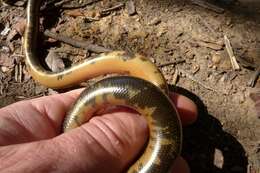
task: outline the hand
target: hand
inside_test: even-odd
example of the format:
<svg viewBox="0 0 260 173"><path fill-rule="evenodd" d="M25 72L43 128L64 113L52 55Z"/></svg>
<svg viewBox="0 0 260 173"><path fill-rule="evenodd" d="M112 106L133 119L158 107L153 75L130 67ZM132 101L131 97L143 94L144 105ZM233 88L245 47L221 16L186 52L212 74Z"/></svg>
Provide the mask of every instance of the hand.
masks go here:
<svg viewBox="0 0 260 173"><path fill-rule="evenodd" d="M115 173L122 172L135 157L143 146L148 137L148 127L143 117L125 110L119 110L92 118L89 122L65 134L60 134L61 125L66 112L82 90L76 90L63 94L59 94L26 101L19 102L0 109L0 172L25 172L29 173L34 172L42 173L53 172L74 173L87 172L104 173L102 172ZM197 109L194 103L186 97L172 93L171 97L177 108L180 114L183 125L187 125L193 123L197 117ZM179 173L188 173L189 169L186 162L180 156L174 164L172 172Z"/></svg>

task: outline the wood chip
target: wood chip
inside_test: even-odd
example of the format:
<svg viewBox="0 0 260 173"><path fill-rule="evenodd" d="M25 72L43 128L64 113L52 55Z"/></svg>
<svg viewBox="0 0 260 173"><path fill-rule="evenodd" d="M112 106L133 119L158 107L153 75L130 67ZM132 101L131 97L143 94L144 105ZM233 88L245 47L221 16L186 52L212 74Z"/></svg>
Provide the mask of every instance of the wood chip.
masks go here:
<svg viewBox="0 0 260 173"><path fill-rule="evenodd" d="M229 40L225 34L224 36L224 40L227 52L228 52L229 56L231 61L232 67L234 70L240 70L240 67L237 61L232 48L231 45L230 41Z"/></svg>
<svg viewBox="0 0 260 173"><path fill-rule="evenodd" d="M20 18L18 22L13 26L14 30L15 30L20 34L18 35L23 36L25 30L26 24L26 19L24 18Z"/></svg>
<svg viewBox="0 0 260 173"><path fill-rule="evenodd" d="M58 40L73 46L79 48L84 48L84 49L92 52L99 53L109 52L112 50L98 45L93 44L87 41L77 40L71 38L66 36L60 35L56 33L52 32L48 30L45 30L44 35L48 37L50 37L56 40Z"/></svg>
<svg viewBox="0 0 260 173"><path fill-rule="evenodd" d="M65 14L69 16L74 17L84 16L84 14L81 10L77 9L73 9L75 10L69 10L65 11Z"/></svg>
<svg viewBox="0 0 260 173"><path fill-rule="evenodd" d="M178 81L179 77L179 72L177 68L176 68L171 80L171 85L176 85Z"/></svg>
<svg viewBox="0 0 260 173"><path fill-rule="evenodd" d="M152 26L153 25L157 25L161 23L161 19L156 17L155 18L151 20L148 24L148 25Z"/></svg>
<svg viewBox="0 0 260 173"><path fill-rule="evenodd" d="M21 83L23 78L23 65L20 63L18 63L15 67L15 81L19 83Z"/></svg>
<svg viewBox="0 0 260 173"><path fill-rule="evenodd" d="M126 4L126 8L129 16L135 15L136 13L136 9L135 4L133 0L128 0Z"/></svg>
<svg viewBox="0 0 260 173"><path fill-rule="evenodd" d="M65 69L65 66L63 60L59 57L55 51L51 50L47 56L45 60L46 63L50 69L54 72L59 72Z"/></svg>
<svg viewBox="0 0 260 173"><path fill-rule="evenodd" d="M225 45L221 44L210 42L198 40L196 43L200 46L202 47L206 47L214 50L222 50L224 46Z"/></svg>
<svg viewBox="0 0 260 173"><path fill-rule="evenodd" d="M23 66L23 78L24 82L30 81L29 80L33 77L31 75L27 70L26 66Z"/></svg>

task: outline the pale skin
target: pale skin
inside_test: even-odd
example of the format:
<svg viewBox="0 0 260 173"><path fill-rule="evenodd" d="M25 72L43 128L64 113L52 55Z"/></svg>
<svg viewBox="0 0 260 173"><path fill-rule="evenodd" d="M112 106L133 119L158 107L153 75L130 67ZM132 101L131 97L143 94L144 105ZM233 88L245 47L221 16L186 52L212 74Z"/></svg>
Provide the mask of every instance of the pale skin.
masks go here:
<svg viewBox="0 0 260 173"><path fill-rule="evenodd" d="M125 109L120 109L108 112L106 114L92 118L88 123L65 134L60 134L61 125L66 112L82 90L77 90L66 93L54 95L26 101L19 102L0 109L0 172L6 172L49 173L53 172L62 173L73 173L90 172L101 173L105 172L110 173L120 173L128 167L130 163L140 151L148 137L148 128L144 119L137 114ZM177 108L184 126L191 124L197 119L197 107L191 100L183 96L176 94L171 94L171 97ZM185 160L180 156L173 164L173 168L172 173L189 173L189 167Z"/></svg>

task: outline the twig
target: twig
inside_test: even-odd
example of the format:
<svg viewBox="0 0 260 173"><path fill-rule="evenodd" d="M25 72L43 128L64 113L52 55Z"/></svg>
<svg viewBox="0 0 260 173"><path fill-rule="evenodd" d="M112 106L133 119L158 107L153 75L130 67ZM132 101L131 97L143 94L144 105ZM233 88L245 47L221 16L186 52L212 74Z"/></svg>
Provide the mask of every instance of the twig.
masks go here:
<svg viewBox="0 0 260 173"><path fill-rule="evenodd" d="M209 48L215 50L219 50L223 49L223 45L216 43L215 43L208 41L197 40L196 42L199 46Z"/></svg>
<svg viewBox="0 0 260 173"><path fill-rule="evenodd" d="M68 44L78 48L83 48L89 51L97 53L109 52L112 50L104 47L92 44L90 42L86 41L77 40L70 38L66 36L59 35L48 30L47 29L44 33L45 36L50 37L56 40L61 41Z"/></svg>
<svg viewBox="0 0 260 173"><path fill-rule="evenodd" d="M19 68L18 70L18 65L15 65L15 81L18 82L18 78L19 72L18 73Z"/></svg>
<svg viewBox="0 0 260 173"><path fill-rule="evenodd" d="M228 52L231 62L232 66L234 70L240 70L240 67L237 61L235 55L234 57L234 53L229 40L225 34L224 36L224 40L227 52Z"/></svg>
<svg viewBox="0 0 260 173"><path fill-rule="evenodd" d="M226 95L226 93L218 91L215 89L209 86L208 86L202 82L198 79L195 78L195 77L188 73L183 70L179 69L178 70L179 72L184 75L192 81L200 85L204 88L208 90L212 91L216 93L221 93L225 95Z"/></svg>
<svg viewBox="0 0 260 173"><path fill-rule="evenodd" d="M76 6L62 6L65 4L71 2L71 0L63 0L59 2L55 3L54 4L55 0L53 0L49 2L44 5L41 9L41 11L47 10L47 6L51 4L53 4L53 6L49 7L48 10L50 10L54 8L61 7L63 9L73 9L86 7L86 6L99 1L101 0L92 0L80 5Z"/></svg>
<svg viewBox="0 0 260 173"><path fill-rule="evenodd" d="M0 94L2 97L3 93L4 87L1 83L0 88Z"/></svg>
<svg viewBox="0 0 260 173"><path fill-rule="evenodd" d="M157 66L161 68L166 66L179 64L185 62L185 60L184 59L180 59L178 60L174 60L176 61L168 62Z"/></svg>
<svg viewBox="0 0 260 173"><path fill-rule="evenodd" d="M62 6L62 9L72 9L83 8L87 6L97 2L101 0L93 0L79 5L77 6Z"/></svg>
<svg viewBox="0 0 260 173"><path fill-rule="evenodd" d="M203 0L191 0L192 3L202 7L213 11L217 13L223 13L224 11L224 9L212 4L207 2Z"/></svg>
<svg viewBox="0 0 260 173"><path fill-rule="evenodd" d="M22 66L21 62L17 65L19 65L19 76L18 80L20 80L17 82L21 83L22 81L23 76L23 72L22 68L23 70L23 64Z"/></svg>
<svg viewBox="0 0 260 173"><path fill-rule="evenodd" d="M121 8L125 6L125 4L123 3L121 3L117 5L110 8L105 9L101 11L101 14L106 14L110 12Z"/></svg>
<svg viewBox="0 0 260 173"><path fill-rule="evenodd" d="M176 85L179 77L179 72L177 68L176 68L174 73L172 77L171 84L172 85Z"/></svg>

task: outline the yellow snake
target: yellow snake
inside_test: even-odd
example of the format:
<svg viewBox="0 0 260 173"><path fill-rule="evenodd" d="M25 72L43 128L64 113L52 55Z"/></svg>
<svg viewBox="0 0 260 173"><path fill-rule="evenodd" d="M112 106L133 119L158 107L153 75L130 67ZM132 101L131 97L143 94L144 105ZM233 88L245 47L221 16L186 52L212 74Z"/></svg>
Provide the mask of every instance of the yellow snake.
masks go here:
<svg viewBox="0 0 260 173"><path fill-rule="evenodd" d="M68 113L63 124L63 131L66 132L81 125L89 120L93 114L105 105L121 105L130 107L136 110L147 119L150 134L148 143L144 152L138 160L128 169L127 173L165 173L169 172L172 164L176 157L180 154L182 142L182 129L178 114L174 106L171 101L167 96L168 92L167 84L159 69L150 61L146 58L137 54L133 55L122 51L116 51L102 54L95 58L73 66L61 72L55 73L47 70L41 65L37 56L37 46L39 27L39 11L42 0L28 0L27 13L27 23L24 38L24 46L26 57L26 64L29 72L35 80L41 84L51 88L65 88L77 84L82 81L104 74L113 73L127 74L129 76L114 77L102 80L85 90Z"/></svg>

